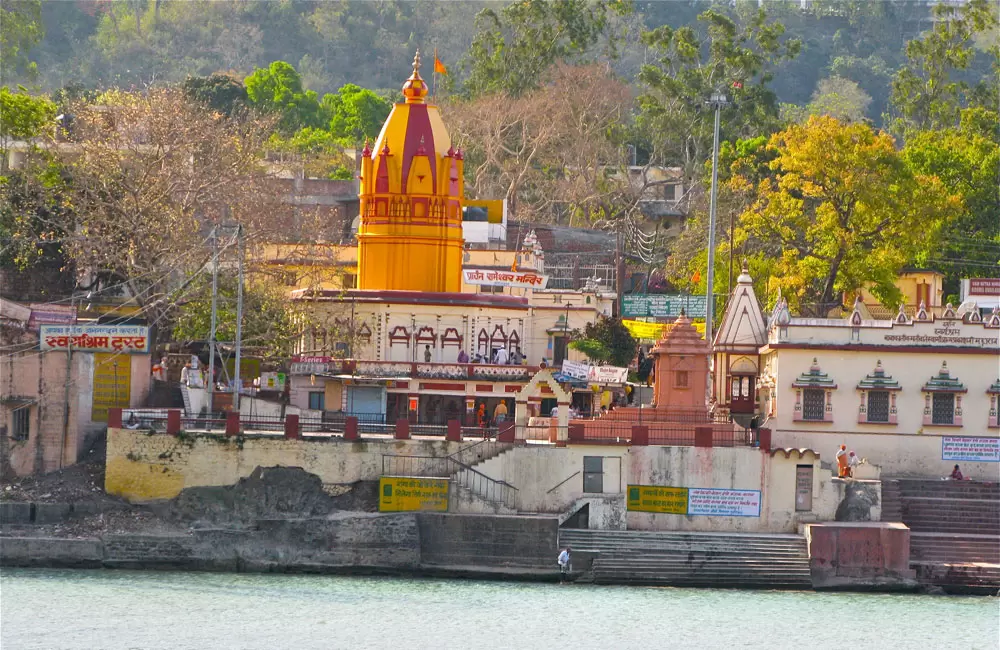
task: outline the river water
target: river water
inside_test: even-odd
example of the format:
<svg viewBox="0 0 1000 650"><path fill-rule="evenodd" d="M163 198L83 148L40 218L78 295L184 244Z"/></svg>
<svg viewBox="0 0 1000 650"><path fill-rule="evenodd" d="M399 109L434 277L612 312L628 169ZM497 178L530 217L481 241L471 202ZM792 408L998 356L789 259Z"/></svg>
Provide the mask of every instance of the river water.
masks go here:
<svg viewBox="0 0 1000 650"><path fill-rule="evenodd" d="M0 576L0 649L5 650L42 649L223 649L397 649L554 650L558 648L614 650L629 648L795 648L853 650L860 648L993 649L1000 647L1000 602L997 598L653 588L389 578L122 571L4 570Z"/></svg>

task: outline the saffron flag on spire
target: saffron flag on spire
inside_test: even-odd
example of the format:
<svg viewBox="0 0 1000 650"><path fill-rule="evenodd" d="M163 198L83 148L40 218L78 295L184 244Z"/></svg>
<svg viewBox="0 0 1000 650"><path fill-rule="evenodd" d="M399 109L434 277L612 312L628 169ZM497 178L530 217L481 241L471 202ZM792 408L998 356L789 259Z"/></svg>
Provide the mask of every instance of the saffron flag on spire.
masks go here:
<svg viewBox="0 0 1000 650"><path fill-rule="evenodd" d="M438 57L437 52L437 48L435 48L434 63L434 72L439 74L446 75L448 74L445 66Z"/></svg>
<svg viewBox="0 0 1000 650"><path fill-rule="evenodd" d="M694 284L697 284L701 279L701 275L700 273L697 269L692 276L690 281Z"/></svg>

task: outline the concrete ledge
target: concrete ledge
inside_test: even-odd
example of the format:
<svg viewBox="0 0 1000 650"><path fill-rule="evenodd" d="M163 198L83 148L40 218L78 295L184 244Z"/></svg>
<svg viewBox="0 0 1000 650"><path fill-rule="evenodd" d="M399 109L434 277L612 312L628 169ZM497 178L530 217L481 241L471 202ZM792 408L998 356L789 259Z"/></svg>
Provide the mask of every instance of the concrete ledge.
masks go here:
<svg viewBox="0 0 1000 650"><path fill-rule="evenodd" d="M60 523L71 516L73 508L71 504L65 503L34 503L35 513L33 523L38 525L53 524Z"/></svg>
<svg viewBox="0 0 1000 650"><path fill-rule="evenodd" d="M32 521L32 504L28 502L22 502L0 501L0 525L5 524L30 524Z"/></svg>
<svg viewBox="0 0 1000 650"><path fill-rule="evenodd" d="M103 543L97 539L74 539L19 537L0 537L0 566L17 567L89 568L101 568L103 559Z"/></svg>

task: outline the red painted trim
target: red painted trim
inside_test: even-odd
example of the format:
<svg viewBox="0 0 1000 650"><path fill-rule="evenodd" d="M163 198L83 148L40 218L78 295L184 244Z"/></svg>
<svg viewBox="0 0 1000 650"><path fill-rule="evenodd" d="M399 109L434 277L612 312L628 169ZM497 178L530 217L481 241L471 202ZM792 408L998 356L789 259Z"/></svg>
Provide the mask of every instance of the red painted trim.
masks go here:
<svg viewBox="0 0 1000 650"><path fill-rule="evenodd" d="M420 390L426 390L459 391L464 394L465 390L465 384L439 383L422 383L419 384Z"/></svg>
<svg viewBox="0 0 1000 650"><path fill-rule="evenodd" d="M387 290L361 290L353 289L345 292L336 290L302 291L295 294L294 300L306 300L327 299L346 302L350 301L372 303L398 304L398 303L436 305L490 307L494 308L523 310L529 306L527 298L498 294L465 294L438 292L395 291Z"/></svg>
<svg viewBox="0 0 1000 650"><path fill-rule="evenodd" d="M842 344L843 345L828 344L769 343L760 350L762 355L774 350L789 349L815 350L859 351L863 352L916 353L951 354L991 354L996 355L998 351L985 348L946 346L935 347L929 346L898 346L876 345Z"/></svg>
<svg viewBox="0 0 1000 650"><path fill-rule="evenodd" d="M396 382L392 382L394 388L403 389L408 389L409 387L409 382L405 381L394 381Z"/></svg>
<svg viewBox="0 0 1000 650"><path fill-rule="evenodd" d="M494 388L493 384L476 384L475 389L478 392L493 392Z"/></svg>
<svg viewBox="0 0 1000 650"><path fill-rule="evenodd" d="M524 386L508 385L505 388L505 392L508 393L516 393L520 391L523 387Z"/></svg>

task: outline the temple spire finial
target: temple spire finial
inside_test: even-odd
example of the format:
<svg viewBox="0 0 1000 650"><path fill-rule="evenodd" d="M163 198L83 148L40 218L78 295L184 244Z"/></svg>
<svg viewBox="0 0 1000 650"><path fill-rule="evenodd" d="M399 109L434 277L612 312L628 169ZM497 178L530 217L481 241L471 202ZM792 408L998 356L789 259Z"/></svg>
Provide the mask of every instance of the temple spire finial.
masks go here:
<svg viewBox="0 0 1000 650"><path fill-rule="evenodd" d="M421 60L418 48L415 55L412 66L412 73L403 85L402 92L405 98L406 103L411 104L420 104L424 103L424 98L428 93L428 88L426 83L420 75L419 70L421 66Z"/></svg>

